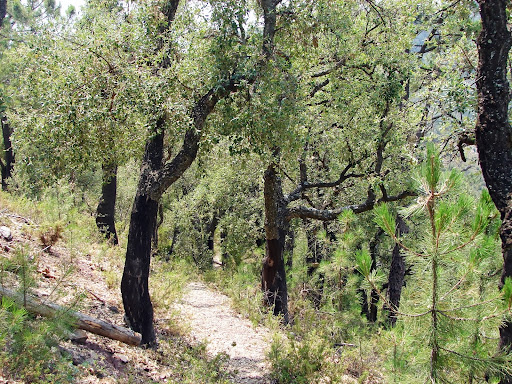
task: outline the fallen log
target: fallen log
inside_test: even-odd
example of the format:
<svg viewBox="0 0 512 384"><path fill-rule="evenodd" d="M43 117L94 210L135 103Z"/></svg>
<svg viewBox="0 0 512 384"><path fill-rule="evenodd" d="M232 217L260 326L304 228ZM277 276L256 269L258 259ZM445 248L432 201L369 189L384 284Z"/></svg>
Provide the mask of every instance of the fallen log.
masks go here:
<svg viewBox="0 0 512 384"><path fill-rule="evenodd" d="M138 346L141 341L141 335L129 329L74 311L68 309L53 303L42 303L33 297L12 291L0 286L0 297L6 296L12 300L17 304L25 308L28 312L47 317L54 317L58 312L62 312L71 317L74 326L77 328L131 345Z"/></svg>

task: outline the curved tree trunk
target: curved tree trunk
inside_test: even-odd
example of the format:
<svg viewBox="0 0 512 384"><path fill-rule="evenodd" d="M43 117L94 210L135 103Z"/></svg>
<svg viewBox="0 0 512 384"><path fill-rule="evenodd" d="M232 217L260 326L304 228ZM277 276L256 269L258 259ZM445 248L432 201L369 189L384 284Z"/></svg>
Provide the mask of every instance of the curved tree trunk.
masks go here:
<svg viewBox="0 0 512 384"><path fill-rule="evenodd" d="M8 123L6 117L2 115L1 120L2 132L4 148L5 160L5 164L1 164L2 187L3 191L7 189L7 181L12 175L15 159L14 152L12 146L11 137L12 133L12 129Z"/></svg>
<svg viewBox="0 0 512 384"><path fill-rule="evenodd" d="M117 165L113 164L103 164L102 167L102 191L99 203L97 207L96 224L100 232L115 245L118 245L118 239L115 224L115 209L117 190Z"/></svg>
<svg viewBox="0 0 512 384"><path fill-rule="evenodd" d="M142 344L153 344L155 340L155 334L153 326L153 309L149 293L148 285L151 251L151 244L157 223L159 201L152 199L147 190L148 182L152 172L159 170L162 166L163 152L163 133L153 135L146 145L145 153L141 168L141 173L131 214L125 263L121 285L121 289L126 318L131 328L142 335Z"/></svg>
<svg viewBox="0 0 512 384"><path fill-rule="evenodd" d="M479 0L482 29L477 40L479 59L476 81L478 93L478 117L475 133L479 159L485 181L492 199L500 213L502 224L500 231L504 264L501 280L502 284L507 277L512 277L512 131L509 121L508 110L510 98L507 76L507 65L508 55L511 45L511 36L507 26L507 0ZM500 347L505 350L510 350L512 343L512 322L506 319L500 328ZM503 378L501 384L512 383L512 377Z"/></svg>
<svg viewBox="0 0 512 384"><path fill-rule="evenodd" d="M269 306L273 306L273 311L274 315L283 315L285 323L289 322L287 299L287 287L285 271L284 258L285 237L288 231L289 224L286 216L286 207L283 195L281 181L276 172L272 164L267 169L264 175L264 194L265 214L266 256L263 263L262 278L262 289L264 293L264 303Z"/></svg>
<svg viewBox="0 0 512 384"><path fill-rule="evenodd" d="M121 287L126 318L133 330L142 333L142 345L154 344L156 340L153 325L153 310L148 289L148 282L152 240L157 224L158 205L162 196L171 185L180 178L193 162L197 156L200 141L207 118L214 109L218 101L239 90L245 83L254 83L257 75L247 78L235 71L230 78L219 82L193 104L190 116L193 123L186 131L181 149L172 160L163 164L163 137L168 116L162 111L156 112L162 114L156 123L151 136L147 142L141 172L131 216L126 257ZM168 23L162 23L162 33L170 28L180 0L166 0L161 5L160 9ZM275 7L278 0L264 0L265 18L264 47L272 39L275 26L269 27L268 23L275 23L275 18L267 17L267 7L272 7L271 14L275 14ZM159 67L164 68L172 64L165 53ZM163 37L157 45L157 51L165 48Z"/></svg>

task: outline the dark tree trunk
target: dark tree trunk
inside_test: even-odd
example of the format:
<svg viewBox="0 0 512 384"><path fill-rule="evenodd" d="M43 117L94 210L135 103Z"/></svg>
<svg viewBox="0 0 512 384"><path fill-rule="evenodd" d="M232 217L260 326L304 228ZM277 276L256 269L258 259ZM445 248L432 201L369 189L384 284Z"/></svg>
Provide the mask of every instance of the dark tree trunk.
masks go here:
<svg viewBox="0 0 512 384"><path fill-rule="evenodd" d="M100 232L115 245L118 245L118 239L115 224L115 208L117 192L117 164L102 164L102 190L100 200L97 207L96 220L96 224Z"/></svg>
<svg viewBox="0 0 512 384"><path fill-rule="evenodd" d="M159 239L158 235L158 231L160 227L163 223L164 219L163 205L159 204L157 216L157 221L153 235L152 240L152 250L155 254L158 250Z"/></svg>
<svg viewBox="0 0 512 384"><path fill-rule="evenodd" d="M122 295L126 318L131 328L142 335L142 344L150 345L156 341L153 325L153 309L148 288L148 280L150 267L151 243L157 223L159 201L152 198L147 191L151 173L157 171L162 167L163 151L163 133L153 135L146 145L145 153L141 168L141 173L131 214L126 257L121 286Z"/></svg>
<svg viewBox="0 0 512 384"><path fill-rule="evenodd" d="M233 73L232 77L216 85L194 103L190 116L193 124L186 131L181 149L172 160L163 164L163 139L167 116L160 117L156 123L152 135L147 142L140 177L130 220L126 258L121 288L126 317L132 328L142 334L142 344L153 344L156 340L153 325L153 310L148 290L148 282L152 240L157 223L158 205L163 194L190 166L197 156L200 141L207 118L214 109L218 101L239 90L242 84L253 83L256 79L256 75L246 79L238 73ZM275 0L271 0L270 5L266 0L262 5L265 9L265 30L264 35L265 47L270 46L275 26L267 26L268 22L275 24ZM161 23L161 32L169 31L180 0L166 0L161 6L160 10L165 16L167 23ZM160 67L168 67L171 63L164 51ZM161 51L165 49L165 39L161 38L157 44L157 50ZM270 7L274 17L267 17L268 11L265 7Z"/></svg>
<svg viewBox="0 0 512 384"><path fill-rule="evenodd" d="M4 145L5 163L1 165L2 187L3 191L7 189L7 181L12 175L15 159L14 152L12 146L11 140L12 130L5 116L1 116L1 121L3 140Z"/></svg>
<svg viewBox="0 0 512 384"><path fill-rule="evenodd" d="M308 251L306 257L307 275L310 279L315 274L324 255L321 253L324 251L323 247L318 245L317 234L318 227L317 223L312 224L311 220L304 219L303 222L306 234ZM319 308L323 297L324 278L324 274L318 274L318 279L317 284L313 283L313 280L311 279L310 288L306 295L312 302L317 309Z"/></svg>
<svg viewBox="0 0 512 384"><path fill-rule="evenodd" d="M208 224L206 228L206 231L208 235L207 244L207 249L213 253L214 252L215 238L215 232L218 226L219 222L219 218L218 216L214 214L214 215Z"/></svg>
<svg viewBox="0 0 512 384"><path fill-rule="evenodd" d="M7 0L0 0L0 28L2 28L4 17L5 19L7 8Z"/></svg>
<svg viewBox="0 0 512 384"><path fill-rule="evenodd" d="M406 270L405 265L405 259L401 252L401 246L395 243L392 253L392 257L388 280L388 289L387 294L390 305L391 303L391 308L389 308L388 320L390 325L394 326L396 322L396 315L395 310L398 310L400 301L402 288L404 284ZM397 215L396 220L397 224L396 233L397 238L401 238L402 234L408 233L409 229L400 215Z"/></svg>
<svg viewBox="0 0 512 384"><path fill-rule="evenodd" d="M286 237L284 251L286 255L286 265L289 269L293 267L293 255L295 239L295 233L293 229L291 228L290 227Z"/></svg>
<svg viewBox="0 0 512 384"><path fill-rule="evenodd" d="M369 309L367 314L367 318L369 322L374 323L377 321L377 317L378 311L377 304L379 300L379 295L373 288L370 294L370 298ZM382 230L379 230L374 237L370 242L369 246L369 250L372 262L371 269L372 271L376 270L377 266L377 250L379 239L383 232Z"/></svg>
<svg viewBox="0 0 512 384"><path fill-rule="evenodd" d="M157 226L158 205L163 194L190 166L197 156L201 134L207 118L219 100L238 88L233 80L221 87L212 89L194 104L191 114L193 126L186 131L182 147L176 156L170 161L164 164L163 159L164 131L166 123L164 117L158 119L153 134L148 140L141 168L141 172L131 216L126 258L121 287L126 316L132 329L142 334L142 344L153 344L155 340L155 333L153 327L153 310L148 291L147 291L152 240Z"/></svg>
<svg viewBox="0 0 512 384"><path fill-rule="evenodd" d="M175 227L172 234L171 243L165 256L165 260L168 261L169 261L174 252L174 248L176 244L177 238L180 232L178 228L179 227Z"/></svg>
<svg viewBox="0 0 512 384"><path fill-rule="evenodd" d="M306 260L307 272L308 277L312 276L317 266L317 246L316 231L312 228L312 224L310 220L304 219L303 222L305 228L307 243L307 247L308 251L306 256Z"/></svg>
<svg viewBox="0 0 512 384"><path fill-rule="evenodd" d="M379 296L377 292L373 289L371 290L369 302L365 291L361 289L360 292L362 296L362 307L361 314L364 314L369 322L374 323L378 320L377 319L378 311L377 304L379 300ZM377 266L377 248L379 240L383 233L383 231L379 230L374 237L370 242L369 246L369 250L372 262L371 271L375 270Z"/></svg>
<svg viewBox="0 0 512 384"><path fill-rule="evenodd" d="M264 177L265 228L266 238L266 256L263 264L262 279L262 289L264 293L264 303L269 306L274 306L274 315L283 315L285 324L289 322L287 299L287 287L284 260L284 255L285 238L288 231L289 223L287 218L286 205L283 195L281 181L275 170L274 166L270 165L265 172Z"/></svg>
<svg viewBox="0 0 512 384"><path fill-rule="evenodd" d="M479 59L476 81L478 93L478 117L475 134L480 163L485 181L492 199L500 213L502 224L500 231L504 264L501 280L502 284L507 277L512 277L512 133L508 115L508 109L510 98L507 77L507 61L511 43L511 36L507 26L507 0L479 0L482 29L477 40ZM500 347L505 350L509 350L512 345L512 323L507 319L500 328ZM512 376L502 379L501 384L512 383Z"/></svg>
<svg viewBox="0 0 512 384"><path fill-rule="evenodd" d="M357 292L361 297L361 315L365 315L366 318L368 318L369 310L369 306L367 294L365 290L361 288L359 288L358 287Z"/></svg>

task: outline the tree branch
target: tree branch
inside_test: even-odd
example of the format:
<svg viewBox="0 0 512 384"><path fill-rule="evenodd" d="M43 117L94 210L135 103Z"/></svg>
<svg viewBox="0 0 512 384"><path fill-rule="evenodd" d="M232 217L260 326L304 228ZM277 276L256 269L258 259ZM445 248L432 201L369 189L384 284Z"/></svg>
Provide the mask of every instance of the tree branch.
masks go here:
<svg viewBox="0 0 512 384"><path fill-rule="evenodd" d="M288 218L307 218L325 221L330 221L334 220L342 213L351 209L355 213L361 213L373 209L376 201L376 197L372 188L368 188L368 197L364 203L355 205L350 205L333 210L310 208L301 206L288 209Z"/></svg>
<svg viewBox="0 0 512 384"><path fill-rule="evenodd" d="M316 78L324 76L329 74L342 67L346 63L346 59L344 58L343 58L336 63L334 67L327 69L318 73L312 74L311 76L312 78Z"/></svg>
<svg viewBox="0 0 512 384"><path fill-rule="evenodd" d="M471 146L476 144L476 139L474 133L469 134L465 132L465 133L460 134L459 137L458 144L457 144L460 155L463 162L466 162L466 159L464 149L465 146Z"/></svg>
<svg viewBox="0 0 512 384"><path fill-rule="evenodd" d="M377 199L375 194L371 186L368 190L368 196L365 202L360 204L346 206L331 210L311 208L301 206L288 209L288 218L306 218L324 221L331 221L336 219L343 212L350 210L357 214L372 210L378 203L398 201L408 197L412 197L416 196L416 193L408 190L402 192L396 195L388 196L385 189L381 184L380 188L383 194L381 198Z"/></svg>

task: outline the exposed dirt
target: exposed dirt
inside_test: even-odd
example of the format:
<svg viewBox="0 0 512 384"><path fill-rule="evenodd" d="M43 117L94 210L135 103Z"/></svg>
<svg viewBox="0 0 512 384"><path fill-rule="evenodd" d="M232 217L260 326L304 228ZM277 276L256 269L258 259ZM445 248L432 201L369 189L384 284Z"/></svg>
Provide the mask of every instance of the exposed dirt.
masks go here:
<svg viewBox="0 0 512 384"><path fill-rule="evenodd" d="M0 236L0 258L13 259L18 249L23 249L34 259L36 266L36 287L31 292L40 299L67 305L73 304L78 296L82 297L78 307L81 312L121 326L126 326L123 319L122 302L118 287L108 287L104 273L113 267L100 259L93 246L87 250L70 250L59 246L59 242L44 252L37 235L37 226L29 219L18 216L0 206L0 223L9 227L13 237L10 241ZM225 296L209 289L203 283L191 283L185 291L184 298L175 306L181 311L185 321L190 323L189 336L184 340L165 327L165 321L156 318L158 338L183 349L190 348L189 345L205 341L208 355L213 358L217 353L226 353L229 357L226 376L234 383L249 384L262 384L272 382L267 378L268 368L265 362L265 354L269 346L268 330L260 328L254 328L251 323L233 311L230 306L230 300ZM62 343L61 348L72 357L73 362L81 372L78 383L116 383L129 381L135 383L181 383L180 370L187 369L185 361L168 356L166 349L148 350L128 346L119 342L87 333L88 339L80 343L69 341ZM17 286L14 274L6 274L1 282L11 289ZM3 378L0 371L0 383L12 382Z"/></svg>
<svg viewBox="0 0 512 384"><path fill-rule="evenodd" d="M255 328L248 320L243 318L232 310L230 300L227 296L211 290L202 283L196 282L189 284L181 302L175 306L191 321L190 337L192 341L207 341L207 351L212 356L221 353L225 353L230 357L228 367L235 377L235 383L252 384L260 384L269 383L268 372L268 367L265 361L265 355L268 351L270 335L267 329L260 327Z"/></svg>

